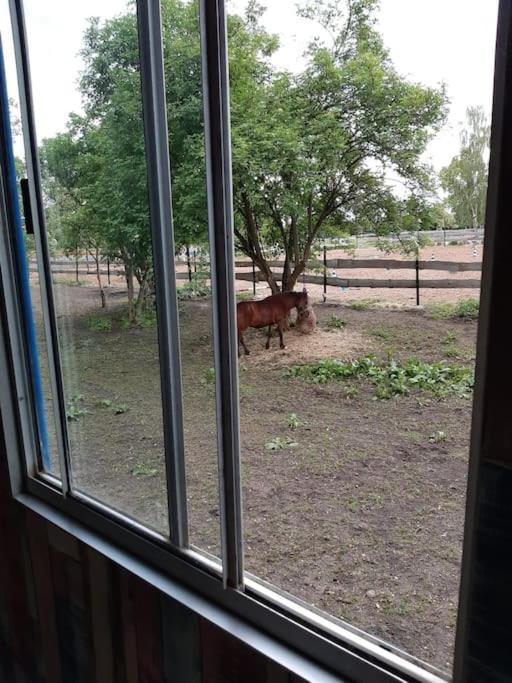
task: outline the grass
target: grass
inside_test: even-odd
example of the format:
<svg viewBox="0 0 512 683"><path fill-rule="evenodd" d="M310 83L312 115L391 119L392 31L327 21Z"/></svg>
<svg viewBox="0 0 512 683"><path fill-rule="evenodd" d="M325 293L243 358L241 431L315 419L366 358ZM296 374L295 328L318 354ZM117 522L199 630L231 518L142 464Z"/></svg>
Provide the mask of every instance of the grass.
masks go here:
<svg viewBox="0 0 512 683"><path fill-rule="evenodd" d="M424 391L432 394L439 398L450 396L469 398L472 390L474 377L472 370L452 364L436 363L427 363L411 358L402 364L391 358L384 362L378 361L371 355L352 361L345 362L334 360L323 360L313 364L294 365L286 371L285 376L291 378L300 378L313 383L323 384L335 381L344 381L359 378L366 378L375 388L375 397L381 399L389 399L395 396L408 394L413 390Z"/></svg>
<svg viewBox="0 0 512 683"><path fill-rule="evenodd" d="M135 476L151 477L156 475L159 471L155 468L146 463L142 462L136 464L132 470L132 475Z"/></svg>
<svg viewBox="0 0 512 683"><path fill-rule="evenodd" d="M365 311L370 310L375 307L375 305L380 301L377 299L362 299L360 300L356 300L347 302L347 307L357 311Z"/></svg>
<svg viewBox="0 0 512 683"><path fill-rule="evenodd" d="M116 415L122 414L127 412L129 409L127 405L125 404L115 404L111 406L112 412Z"/></svg>
<svg viewBox="0 0 512 683"><path fill-rule="evenodd" d="M195 276L192 281L185 284L178 288L177 293L178 300L188 300L206 298L211 296L211 288L207 285L205 280Z"/></svg>
<svg viewBox="0 0 512 683"><path fill-rule="evenodd" d="M427 311L432 318L437 319L459 319L468 321L477 319L479 312L479 301L474 298L460 299L456 304L450 303L431 304L427 307Z"/></svg>
<svg viewBox="0 0 512 683"><path fill-rule="evenodd" d="M428 438L429 442L432 443L436 444L443 443L446 441L447 437L446 433L442 430L437 430L437 431L431 434Z"/></svg>
<svg viewBox="0 0 512 683"><path fill-rule="evenodd" d="M64 278L54 278L53 280L54 284L56 284L75 287L78 286L83 286L88 284L87 281L81 280L72 279Z"/></svg>
<svg viewBox="0 0 512 683"><path fill-rule="evenodd" d="M66 417L69 422L74 421L78 421L83 415L87 414L87 410L81 407L80 403L83 401L83 394L76 394L71 397L66 410Z"/></svg>
<svg viewBox="0 0 512 683"><path fill-rule="evenodd" d="M391 341L396 337L393 331L389 329L382 325L376 326L370 329L370 334L375 337L384 341Z"/></svg>
<svg viewBox="0 0 512 683"><path fill-rule="evenodd" d="M265 449L274 451L294 448L298 446L298 442L294 441L288 437L284 439L280 437L276 437L265 444Z"/></svg>
<svg viewBox="0 0 512 683"><path fill-rule="evenodd" d="M302 422L295 413L291 413L288 417L288 425L291 430L295 430L302 425Z"/></svg>
<svg viewBox="0 0 512 683"><path fill-rule="evenodd" d="M238 292L237 294L236 292L236 297L237 301L250 301L253 299L253 295L249 292Z"/></svg>
<svg viewBox="0 0 512 683"><path fill-rule="evenodd" d="M145 329L154 327L157 323L156 310L152 307L140 313L138 318L137 323L132 322L127 315L123 315L119 320L119 325L120 329L125 330L129 329L136 324L140 328Z"/></svg>
<svg viewBox="0 0 512 683"><path fill-rule="evenodd" d="M346 322L341 318L337 315L333 313L329 317L326 322L326 325L329 330L337 330L342 329L346 326Z"/></svg>
<svg viewBox="0 0 512 683"><path fill-rule="evenodd" d="M205 371L204 376L204 383L209 384L213 384L215 381L215 370L212 366Z"/></svg>
<svg viewBox="0 0 512 683"><path fill-rule="evenodd" d="M112 330L112 322L111 318L102 316L93 315L88 318L86 323L89 330L93 331L104 332Z"/></svg>

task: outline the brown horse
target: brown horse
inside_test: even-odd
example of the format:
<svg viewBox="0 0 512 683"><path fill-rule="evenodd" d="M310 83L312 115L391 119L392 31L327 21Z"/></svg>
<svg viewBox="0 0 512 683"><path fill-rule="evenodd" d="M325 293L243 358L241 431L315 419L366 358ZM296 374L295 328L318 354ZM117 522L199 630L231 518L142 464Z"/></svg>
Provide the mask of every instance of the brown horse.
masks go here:
<svg viewBox="0 0 512 683"><path fill-rule="evenodd" d="M274 294L260 301L241 302L237 303L237 321L239 352L241 343L247 356L250 352L244 341L243 334L248 327L259 328L268 326L266 349L270 347L271 328L276 323L279 334L280 342L280 348L285 348L283 337L283 329L290 313L291 309L295 307L299 312L308 306L308 296L305 288L302 292L290 292Z"/></svg>

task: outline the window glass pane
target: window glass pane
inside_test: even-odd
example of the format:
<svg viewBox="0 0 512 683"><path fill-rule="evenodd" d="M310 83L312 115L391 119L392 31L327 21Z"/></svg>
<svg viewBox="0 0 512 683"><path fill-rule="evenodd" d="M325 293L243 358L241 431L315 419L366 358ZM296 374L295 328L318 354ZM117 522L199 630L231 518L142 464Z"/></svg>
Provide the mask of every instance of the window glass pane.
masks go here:
<svg viewBox="0 0 512 683"><path fill-rule="evenodd" d="M137 24L134 4L117 1L77 3L48 2L43 4L29 0L25 6L37 133L40 149L44 198L50 244L70 448L72 486L162 532L168 533L168 520L161 394L156 319L153 298L153 271L141 96Z"/></svg>
<svg viewBox="0 0 512 683"><path fill-rule="evenodd" d="M165 0L161 2L170 158L172 181L174 231L179 309L182 370L185 450L190 542L202 551L220 556L219 500L216 431L215 386L212 327L212 309L206 192L205 159L198 1L183 3L173 0Z"/></svg>
<svg viewBox="0 0 512 683"><path fill-rule="evenodd" d="M0 22L2 37L2 46L6 72L9 101L11 130L13 142L19 205L22 218L22 226L29 277L33 321L35 330L39 368L34 370L38 376L35 380L35 403L41 406L40 427L41 460L39 464L40 469L57 477L60 476L54 416L53 396L49 378L48 351L41 307L41 294L39 276L36 260L34 236L27 234L24 221L20 181L27 176L20 113L18 86L15 63L14 48L7 5L0 10Z"/></svg>
<svg viewBox="0 0 512 683"><path fill-rule="evenodd" d="M285 314L277 307L258 308L261 318L239 303L239 321L249 353L240 358L241 429L246 571L336 618L360 628L446 672L451 670L459 583L481 264L497 2L473 3L347 2L272 3L265 12L254 3L240 0L230 4L229 41L235 228L238 248L237 289L245 297L260 300L281 289L308 292L310 305L298 322L290 295L291 328L284 331L284 349L275 331L266 350L266 327L250 327Z"/></svg>

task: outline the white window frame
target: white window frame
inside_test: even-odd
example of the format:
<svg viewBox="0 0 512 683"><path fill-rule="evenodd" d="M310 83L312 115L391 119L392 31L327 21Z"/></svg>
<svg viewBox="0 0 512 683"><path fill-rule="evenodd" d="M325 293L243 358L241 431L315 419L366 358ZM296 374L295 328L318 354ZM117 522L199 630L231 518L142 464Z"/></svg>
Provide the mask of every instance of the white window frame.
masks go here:
<svg viewBox="0 0 512 683"><path fill-rule="evenodd" d="M21 97L21 111L28 155L27 166L41 280L52 389L55 400L61 480L37 473L38 445L37 423L27 357L27 341L19 303L21 292L12 237L13 207L2 166L0 197L0 393L12 492L17 500L133 572L298 675L314 681L354 680L366 683L390 681L441 681L447 678L436 669L362 631L319 612L244 572L240 461L237 344L235 320L234 255L226 22L224 0L200 0L200 13L209 228L211 254L215 376L216 386L222 564L188 546L178 319L175 279L170 177L160 5L156 0L138 0L137 7L149 198L154 257L170 533L168 538L73 488L67 439L65 410L54 305L52 300L50 262L44 237L44 225L22 0L10 0ZM504 63L507 46L505 32L498 39L497 55ZM500 22L510 23L510 4L501 0ZM497 82L495 110L501 106L505 84ZM463 663L459 658L453 679L457 680ZM486 241L496 226L487 225Z"/></svg>

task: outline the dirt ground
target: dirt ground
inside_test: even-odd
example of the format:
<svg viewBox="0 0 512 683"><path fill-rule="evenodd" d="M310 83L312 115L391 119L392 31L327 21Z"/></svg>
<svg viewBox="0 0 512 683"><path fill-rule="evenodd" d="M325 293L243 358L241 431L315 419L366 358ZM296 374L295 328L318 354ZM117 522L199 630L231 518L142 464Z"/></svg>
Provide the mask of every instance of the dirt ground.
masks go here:
<svg viewBox="0 0 512 683"><path fill-rule="evenodd" d="M263 333L253 330L246 335L252 354L240 361L241 440L246 570L324 611L373 634L448 672L451 667L463 526L471 401L454 397L438 401L422 393L387 400L375 400L372 386L362 381L316 385L283 376L287 365L322 358L352 359L370 353L405 360L413 356L425 361L445 360L469 366L474 362L476 323L433 319L422 311L392 310L380 307L358 310L330 301L315 306L319 329L307 338L292 329L284 337L288 348L279 351L277 338L266 352ZM100 311L95 288L58 282L55 286L67 399L75 418L69 420L74 485L161 531L167 530L166 496L157 340L155 326L124 329L125 298L115 287L109 290L107 311ZM212 380L211 311L208 300L180 303L186 461L191 543L212 554L219 554L219 538L214 389ZM334 313L346 323L342 329L329 330L327 322ZM296 446L270 451L269 442L291 440ZM111 329L100 329L97 320L107 319ZM431 438L443 431L443 440Z"/></svg>

